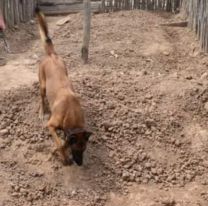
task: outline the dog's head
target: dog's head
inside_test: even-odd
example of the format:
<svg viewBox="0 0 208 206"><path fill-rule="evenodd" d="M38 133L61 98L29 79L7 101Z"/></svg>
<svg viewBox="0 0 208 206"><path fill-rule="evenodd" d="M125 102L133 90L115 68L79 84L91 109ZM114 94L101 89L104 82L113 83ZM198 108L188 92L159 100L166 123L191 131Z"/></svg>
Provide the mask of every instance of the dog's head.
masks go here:
<svg viewBox="0 0 208 206"><path fill-rule="evenodd" d="M67 131L65 131L65 135L67 143L69 146L71 150L73 161L79 166L81 166L83 162L83 154L86 148L88 140L92 133L88 131L84 130L86 129L82 129L76 128L78 129L71 129Z"/></svg>

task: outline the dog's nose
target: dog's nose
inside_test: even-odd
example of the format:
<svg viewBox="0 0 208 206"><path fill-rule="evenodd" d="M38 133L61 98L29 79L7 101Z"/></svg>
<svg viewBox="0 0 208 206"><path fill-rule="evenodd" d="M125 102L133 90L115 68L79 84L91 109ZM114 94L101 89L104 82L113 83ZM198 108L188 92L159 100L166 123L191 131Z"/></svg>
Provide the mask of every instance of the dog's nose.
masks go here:
<svg viewBox="0 0 208 206"><path fill-rule="evenodd" d="M78 166L82 166L83 162L83 154L81 153L76 153L73 155L73 159Z"/></svg>
<svg viewBox="0 0 208 206"><path fill-rule="evenodd" d="M76 162L78 166L82 166L82 162Z"/></svg>
<svg viewBox="0 0 208 206"><path fill-rule="evenodd" d="M74 160L78 166L82 166L83 162L82 158L74 158Z"/></svg>

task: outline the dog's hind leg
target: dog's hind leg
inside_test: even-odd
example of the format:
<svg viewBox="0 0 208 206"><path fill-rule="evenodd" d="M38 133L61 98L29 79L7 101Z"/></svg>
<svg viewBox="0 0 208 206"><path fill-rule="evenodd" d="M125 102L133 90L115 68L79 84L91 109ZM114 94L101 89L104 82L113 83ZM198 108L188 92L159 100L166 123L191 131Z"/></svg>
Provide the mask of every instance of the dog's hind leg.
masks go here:
<svg viewBox="0 0 208 206"><path fill-rule="evenodd" d="M39 71L39 75L40 91L40 100L39 113L39 117L42 122L43 122L45 109L45 104L46 88L46 81L44 72L42 67L40 65Z"/></svg>

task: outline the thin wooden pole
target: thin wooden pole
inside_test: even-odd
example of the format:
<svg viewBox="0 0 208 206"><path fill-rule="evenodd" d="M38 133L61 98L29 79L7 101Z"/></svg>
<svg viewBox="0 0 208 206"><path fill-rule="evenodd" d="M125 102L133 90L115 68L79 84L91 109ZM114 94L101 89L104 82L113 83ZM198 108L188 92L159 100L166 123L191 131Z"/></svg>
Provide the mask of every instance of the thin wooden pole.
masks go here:
<svg viewBox="0 0 208 206"><path fill-rule="evenodd" d="M84 63L86 64L88 60L89 51L90 35L91 18L91 1L89 0L84 0L83 4L84 8L83 13L84 13L84 17L83 34L83 42L81 52L81 56Z"/></svg>

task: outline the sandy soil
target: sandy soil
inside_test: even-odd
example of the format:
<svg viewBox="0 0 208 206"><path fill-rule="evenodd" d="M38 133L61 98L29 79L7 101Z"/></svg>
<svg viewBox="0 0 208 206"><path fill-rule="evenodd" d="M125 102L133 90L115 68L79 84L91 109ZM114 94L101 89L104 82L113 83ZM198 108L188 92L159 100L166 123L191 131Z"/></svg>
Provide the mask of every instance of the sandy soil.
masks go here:
<svg viewBox="0 0 208 206"><path fill-rule="evenodd" d="M39 95L37 77L37 68L38 62L43 53L34 24L30 29L34 36L22 42L23 35L19 34L20 42L14 46L17 53L19 48L26 49L24 53L9 54L6 66L0 68L0 192L0 205L11 206L29 205L58 206L62 205L87 206L208 206L208 132L207 126L208 110L208 75L207 71L208 61L207 55L200 52L194 34L187 28L166 28L158 24L172 21L177 18L164 14L150 13L142 11L128 11L109 14L93 15L90 60L89 65L83 65L80 59L80 52L82 36L82 16L78 14L71 15L69 23L57 27L56 22L63 17L56 17L50 18L50 26L56 50L65 60L69 69L69 75L72 80L76 90L80 94L86 115L88 126L94 133L89 143L85 156L84 166L63 166L57 158L49 158L54 145L47 129L43 129L37 113Z"/></svg>

